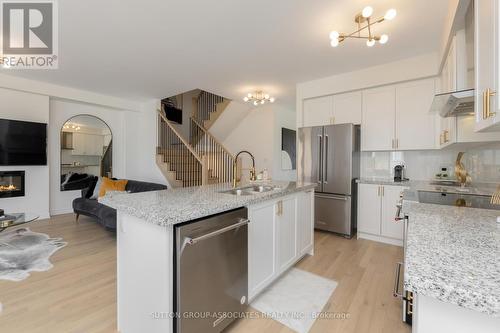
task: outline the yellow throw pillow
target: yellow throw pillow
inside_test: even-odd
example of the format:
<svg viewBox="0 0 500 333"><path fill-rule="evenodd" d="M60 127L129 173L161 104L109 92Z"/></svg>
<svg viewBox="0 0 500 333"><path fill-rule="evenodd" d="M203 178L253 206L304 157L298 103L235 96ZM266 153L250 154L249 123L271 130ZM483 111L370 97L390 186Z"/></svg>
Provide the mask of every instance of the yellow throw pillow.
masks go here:
<svg viewBox="0 0 500 333"><path fill-rule="evenodd" d="M99 192L99 197L101 197L105 195L107 191L125 191L125 188L128 182L128 180L113 180L103 176L101 186Z"/></svg>

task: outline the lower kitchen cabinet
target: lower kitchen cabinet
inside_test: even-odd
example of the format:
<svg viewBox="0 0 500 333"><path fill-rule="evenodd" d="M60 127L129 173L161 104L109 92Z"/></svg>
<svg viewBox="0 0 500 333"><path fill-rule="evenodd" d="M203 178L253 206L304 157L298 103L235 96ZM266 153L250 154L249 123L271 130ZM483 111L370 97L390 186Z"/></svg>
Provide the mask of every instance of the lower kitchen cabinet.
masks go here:
<svg viewBox="0 0 500 333"><path fill-rule="evenodd" d="M248 294L250 301L266 287L272 283L282 273L291 267L307 253L312 253L313 241L313 217L314 191L301 192L285 197L255 205L249 207L248 248L248 265L249 283Z"/></svg>
<svg viewBox="0 0 500 333"><path fill-rule="evenodd" d="M313 245L314 237L314 224L310 222L314 220L314 192L315 191L311 190L307 192L302 192L297 195L297 248L298 256L302 256L306 254L306 253L310 253Z"/></svg>
<svg viewBox="0 0 500 333"><path fill-rule="evenodd" d="M297 253L296 220L297 222L296 207L297 199L294 195L293 197L288 197L280 200L276 203L277 207L276 221L278 241L277 242L278 249L277 253L278 257L277 264L278 262L278 271L281 272L287 269L291 265L295 258Z"/></svg>
<svg viewBox="0 0 500 333"><path fill-rule="evenodd" d="M248 262L249 268L248 272L249 290L249 296L257 293L270 283L276 274L276 248L275 244L276 238L276 229L275 210L277 210L276 203L270 201L259 205L253 206L249 208L249 216L250 222L248 228Z"/></svg>
<svg viewBox="0 0 500 333"><path fill-rule="evenodd" d="M402 245L403 233L403 224L395 219L396 205L405 187L396 185L359 184L358 205L358 238L363 238L382 242L397 245Z"/></svg>

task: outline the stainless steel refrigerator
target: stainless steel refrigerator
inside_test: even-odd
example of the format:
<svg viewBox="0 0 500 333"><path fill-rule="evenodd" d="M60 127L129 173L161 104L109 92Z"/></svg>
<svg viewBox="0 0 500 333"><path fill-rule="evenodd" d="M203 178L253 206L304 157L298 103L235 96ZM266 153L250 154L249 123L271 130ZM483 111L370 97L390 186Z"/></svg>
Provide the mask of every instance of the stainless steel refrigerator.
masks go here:
<svg viewBox="0 0 500 333"><path fill-rule="evenodd" d="M360 131L359 126L351 124L340 124L325 126L300 128L298 132L298 154L297 158L298 180L306 182L317 183L315 198L315 228L340 234L350 238L354 235L356 227L357 195L356 179L359 178L359 153Z"/></svg>

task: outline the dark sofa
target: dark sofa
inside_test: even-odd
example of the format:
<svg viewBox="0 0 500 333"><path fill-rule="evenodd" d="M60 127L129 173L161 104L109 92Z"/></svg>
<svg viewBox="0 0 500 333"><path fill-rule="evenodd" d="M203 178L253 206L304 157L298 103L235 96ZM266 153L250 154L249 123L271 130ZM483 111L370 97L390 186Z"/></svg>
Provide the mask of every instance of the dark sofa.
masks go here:
<svg viewBox="0 0 500 333"><path fill-rule="evenodd" d="M72 204L74 212L76 215L76 219L78 220L79 215L83 215L96 218L98 222L108 229L112 230L116 229L116 210L100 203L95 199L90 199L97 181L97 176L95 178L88 188L82 190L82 197L74 200ZM167 186L160 184L130 180L129 180L125 189L127 192L134 193L162 190L167 189Z"/></svg>

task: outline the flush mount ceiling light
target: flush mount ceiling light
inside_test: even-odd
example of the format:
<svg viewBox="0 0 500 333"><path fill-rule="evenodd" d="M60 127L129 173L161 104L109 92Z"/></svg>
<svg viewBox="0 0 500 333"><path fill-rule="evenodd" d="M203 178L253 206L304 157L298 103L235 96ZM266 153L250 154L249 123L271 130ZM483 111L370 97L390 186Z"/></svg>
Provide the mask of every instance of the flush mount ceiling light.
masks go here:
<svg viewBox="0 0 500 333"><path fill-rule="evenodd" d="M388 35L384 34L380 35L374 35L372 31L372 26L378 23L380 23L386 20L390 20L394 19L397 13L395 9L389 9L384 16L379 18L375 20L372 20L373 8L368 6L363 9L361 13L357 14L354 19L357 25L357 30L349 34L343 34L333 30L330 34L331 46L336 47L342 42L349 38L353 38L362 39L366 40L366 45L370 47L374 46L377 41L381 44L386 44L389 38ZM368 34L363 35L362 32L367 29Z"/></svg>
<svg viewBox="0 0 500 333"><path fill-rule="evenodd" d="M62 127L65 129L71 129L77 131L81 129L80 126L70 123L68 124L66 124Z"/></svg>
<svg viewBox="0 0 500 333"><path fill-rule="evenodd" d="M252 102L254 106L258 106L260 104L264 104L267 102L274 103L275 99L275 98L270 96L270 95L265 93L261 91L257 91L253 93L249 93L242 99L246 102Z"/></svg>

